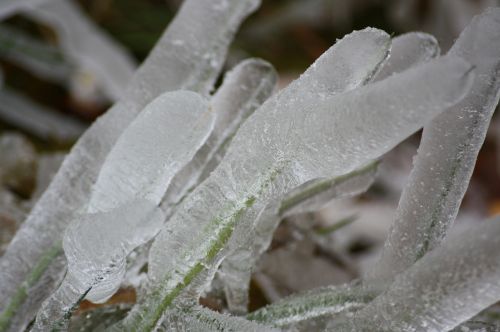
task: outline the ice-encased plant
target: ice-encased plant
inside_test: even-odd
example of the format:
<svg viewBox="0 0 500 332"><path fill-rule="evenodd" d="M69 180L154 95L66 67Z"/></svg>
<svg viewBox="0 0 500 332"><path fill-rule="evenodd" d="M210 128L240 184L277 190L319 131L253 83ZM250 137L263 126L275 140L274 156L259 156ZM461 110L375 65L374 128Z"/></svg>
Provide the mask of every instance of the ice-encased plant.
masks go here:
<svg viewBox="0 0 500 332"><path fill-rule="evenodd" d="M272 96L277 75L270 64L258 59L245 60L229 72L216 92L212 92L231 40L241 21L258 7L259 0L187 0L150 55L138 69L122 98L79 139L51 184L19 230L0 261L0 331L97 330L124 331L248 331L303 330L362 331L450 331L500 299L500 261L495 254L500 248L500 219L489 220L461 234L443 240L456 215L499 95L500 53L500 9L490 9L472 20L447 55L439 56L439 48L433 36L415 32L392 38L381 30L369 28L349 34L324 53L299 79ZM412 174L402 196L395 220L379 262L364 278L347 285L326 287L287 298L247 314L250 275L260 255L269 247L273 233L283 217L317 209L332 199L365 192L375 178L379 158L423 126L422 141ZM135 306L100 309L71 321L71 316L83 299L98 303L107 301L124 282L139 287ZM199 306L200 295L219 286L227 303L227 312L221 313ZM140 277L147 265L147 278Z"/></svg>

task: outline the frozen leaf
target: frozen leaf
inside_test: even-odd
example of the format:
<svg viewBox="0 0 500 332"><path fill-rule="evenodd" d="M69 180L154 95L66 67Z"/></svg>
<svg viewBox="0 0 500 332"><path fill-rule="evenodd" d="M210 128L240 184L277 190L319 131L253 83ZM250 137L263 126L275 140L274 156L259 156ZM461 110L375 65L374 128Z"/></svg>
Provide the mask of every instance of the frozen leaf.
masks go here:
<svg viewBox="0 0 500 332"><path fill-rule="evenodd" d="M70 117L64 115L54 110L49 109L32 101L27 97L7 88L0 89L0 117L3 121L45 140L53 140L61 142L70 142L76 140L85 130L85 125L79 121Z"/></svg>
<svg viewBox="0 0 500 332"><path fill-rule="evenodd" d="M52 248L60 248L63 231L73 218L74 212L88 202L92 185L95 181L102 163L123 130L146 105L163 92L181 89L198 91L206 94L211 90L224 60L228 45L241 21L257 7L259 0L247 0L230 3L224 0L211 1L197 0L187 0L181 8L178 14L149 56L135 74L123 99L115 105L88 130L75 145L47 190L40 199L0 260L0 295L0 322L14 330L23 329L34 315L42 300L52 291L64 272L64 264L57 258L52 265L41 257L54 258L53 252L61 253ZM31 301L25 302L27 292L38 295Z"/></svg>
<svg viewBox="0 0 500 332"><path fill-rule="evenodd" d="M475 66L477 74L471 91L462 101L435 119L424 128L418 154L414 162L414 167L400 200L398 209L381 257L367 278L385 283L390 281L391 277L403 271L426 253L438 245L455 219L461 202L469 183L478 153L482 145L492 116L500 96L500 9L496 7L476 17L460 36L450 51L450 55L462 57Z"/></svg>
<svg viewBox="0 0 500 332"><path fill-rule="evenodd" d="M231 316L227 314L218 313L209 309L198 306L188 308L175 310L169 313L158 329L158 331L174 331L197 332L277 332L280 330L260 324L256 322L252 322L242 318Z"/></svg>
<svg viewBox="0 0 500 332"><path fill-rule="evenodd" d="M283 327L313 318L316 318L325 315L332 315L341 311L359 309L374 298L375 294L363 289L360 285L353 285L333 287L333 286L320 288L300 294L294 295L283 299L277 302L260 309L247 315L248 319L276 326Z"/></svg>
<svg viewBox="0 0 500 332"><path fill-rule="evenodd" d="M72 0L49 0L23 11L28 16L52 27L57 31L61 48L66 56L71 59L83 70L89 72L96 77L105 94L112 100L117 100L124 96L127 85L131 80L136 66L135 62L125 49L115 42L87 17L83 13L76 3Z"/></svg>
<svg viewBox="0 0 500 332"><path fill-rule="evenodd" d="M460 100L468 90L473 76L470 65L457 57L445 57L395 75L374 84L340 94L329 93L334 85L327 85L329 78L323 65L334 56L321 58L311 70L280 93L267 101L242 125L223 160L216 169L181 205L178 211L155 239L150 252L149 276L157 286L150 290L145 302L135 307L128 316L116 329L152 329L163 313L186 287L201 273L207 271L207 283L227 253L224 249L229 241L242 242L252 227L252 223L240 223L241 219L254 221L258 213L271 203L279 201L290 191L311 180L344 175L378 158L421 127L433 117Z"/></svg>
<svg viewBox="0 0 500 332"><path fill-rule="evenodd" d="M360 311L356 312L353 317L333 324L332 328L336 331L366 331L376 326L378 331L407 332L448 331L469 319L487 307L500 300L500 262L497 255L491 254L500 251L500 216L470 228L458 234L453 234L438 248L430 252L407 270L396 277L389 289Z"/></svg>

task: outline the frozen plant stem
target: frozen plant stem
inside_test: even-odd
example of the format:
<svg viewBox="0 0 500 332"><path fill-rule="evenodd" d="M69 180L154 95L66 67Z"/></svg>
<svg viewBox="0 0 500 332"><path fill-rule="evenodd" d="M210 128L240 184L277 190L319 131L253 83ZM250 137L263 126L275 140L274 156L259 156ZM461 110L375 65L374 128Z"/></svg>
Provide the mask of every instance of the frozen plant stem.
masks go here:
<svg viewBox="0 0 500 332"><path fill-rule="evenodd" d="M469 26L464 30L448 54L462 57L475 66L476 76L471 91L462 101L434 119L430 124L424 127L421 142L412 172L400 200L395 220L391 228L380 259L366 278L368 282L380 284L390 284L391 278L403 271L431 250L438 246L455 219L461 202L469 183L478 153L484 141L492 115L498 103L500 94L500 8L495 8L475 17Z"/></svg>
<svg viewBox="0 0 500 332"><path fill-rule="evenodd" d="M79 209L88 202L91 190L104 160L123 130L147 104L163 92L182 89L198 91L205 95L211 90L223 63L228 46L237 28L243 19L258 7L259 0L247 0L231 2L230 6L220 6L225 0L208 1L202 0L187 0L149 56L135 74L123 99L112 107L105 115L98 119L76 144L49 186L19 230L0 261L0 320L8 320L3 330L23 330L35 314L41 303L55 288L65 270L63 262L46 266L48 270L43 272L28 292L39 295L31 302L15 302L13 297L24 284L39 260L50 251L52 247L61 242L65 228L73 218L74 211ZM14 316L5 311L7 307L11 308Z"/></svg>
<svg viewBox="0 0 500 332"><path fill-rule="evenodd" d="M320 79L307 73L289 87L263 104L243 125L234 139L224 159L214 172L182 203L178 211L155 239L150 254L148 274L153 284L144 302L133 308L126 319L113 328L117 330L152 330L163 314L197 275L206 270L208 282L228 252L225 248L228 241L245 241L252 227L252 222L268 204L281 200L288 192L309 181L324 177L341 176L378 158L443 110L459 101L468 90L473 76L470 65L456 57L445 57L395 75L374 84L333 96L320 89L318 94L314 88ZM323 73L320 66L312 65L319 73ZM408 96L407 90L415 92ZM366 70L373 72L373 67Z"/></svg>

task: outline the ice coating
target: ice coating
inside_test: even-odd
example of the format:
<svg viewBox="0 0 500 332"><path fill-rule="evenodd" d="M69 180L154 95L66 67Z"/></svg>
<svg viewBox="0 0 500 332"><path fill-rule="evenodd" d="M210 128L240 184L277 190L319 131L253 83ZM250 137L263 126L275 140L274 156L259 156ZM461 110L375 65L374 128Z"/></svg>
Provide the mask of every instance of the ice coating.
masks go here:
<svg viewBox="0 0 500 332"><path fill-rule="evenodd" d="M325 315L332 315L347 310L359 309L374 298L375 294L362 288L360 285L352 284L354 285L335 286L325 287L312 290L304 293L291 296L250 313L246 317L251 320L276 326L283 327L309 319L316 318Z"/></svg>
<svg viewBox="0 0 500 332"><path fill-rule="evenodd" d="M191 161L180 173L176 175L162 201L162 208L170 215L175 206L183 199L186 194L202 181L217 165L225 152L223 148L234 134L244 120L271 95L277 80L277 74L272 66L263 60L255 59L248 59L239 64L225 76L223 84L212 98L210 103L215 115L214 128L204 144Z"/></svg>
<svg viewBox="0 0 500 332"><path fill-rule="evenodd" d="M271 206L261 213L256 224L256 233L251 244L241 246L226 258L221 268L220 276L224 283L224 288L229 307L234 312L246 312L248 297L248 288L251 270L255 263L263 252L268 248L271 242L273 232L276 228L281 218L294 213L313 211L319 208L325 203L338 196L343 196L335 178L316 181L306 184L289 194L288 198L281 202L281 206ZM407 69L430 60L439 54L439 48L433 36L422 33L408 33L392 39L391 54L390 58L383 63L379 72L373 77L374 81L382 80L390 75ZM372 167L367 172L363 172L355 181L348 181L344 194L355 194L366 190L374 179L376 167ZM348 85L348 81L340 77L336 79ZM282 210L281 214L277 212L278 209ZM250 252L246 247L251 247ZM349 50L354 54L354 50Z"/></svg>
<svg viewBox="0 0 500 332"><path fill-rule="evenodd" d="M96 77L104 93L112 100L117 100L123 96L136 68L135 61L122 46L117 43L83 14L81 10L73 0L51 0L22 11L33 19L54 27L58 34L61 48L66 56L74 61L83 71L87 71Z"/></svg>
<svg viewBox="0 0 500 332"><path fill-rule="evenodd" d="M205 141L213 127L214 116L205 100L196 93L187 91L166 92L156 99L144 109L120 137L105 161L94 187L86 213L68 226L63 241L63 248L68 261L68 272L61 287L43 305L38 317L36 327L41 330L52 325L57 318L57 311L61 316L82 297L94 302L104 302L118 289L124 274L127 255L138 246L150 240L159 230L165 218L164 214L158 206L172 178L184 165L190 161L197 150Z"/></svg>
<svg viewBox="0 0 500 332"><path fill-rule="evenodd" d="M491 118L499 99L500 93L500 8L487 10L483 15L476 16L456 41L449 54L462 57L475 66L476 76L471 91L462 101L435 119L424 128L421 142L412 172L400 200L398 210L380 259L366 278L384 283L389 282L390 278L410 266L427 252L438 245L455 219L459 207L468 185L479 150L483 143Z"/></svg>
<svg viewBox="0 0 500 332"><path fill-rule="evenodd" d="M87 207L87 213L104 212L122 205L126 202L139 198L147 200L159 205L173 177L186 165L191 162L196 153L205 143L213 128L215 119L215 114L206 101L197 93L186 91L166 92L146 106L143 110L121 136L106 159L93 188L91 197Z"/></svg>
<svg viewBox="0 0 500 332"><path fill-rule="evenodd" d="M164 215L155 203L145 200L138 200L130 202L118 208L93 214L85 214L79 217L67 228L63 242L64 251L68 261L68 271L61 285L43 304L38 314L32 331L65 330L69 321L70 313L75 310L81 300L85 298L95 302L104 302L118 289L125 270L125 257L134 248L152 238L163 223Z"/></svg>
<svg viewBox="0 0 500 332"><path fill-rule="evenodd" d="M311 86L318 86L316 80L309 81L306 74L289 87L262 105L240 128L221 164L181 205L178 211L155 239L150 252L149 276L158 286L149 292L144 303L137 305L115 329L151 329L180 292L202 271L216 269L226 253L223 249L228 240L243 238L251 225L239 224L239 220L254 220L259 212L271 202L281 199L287 192L310 180L343 175L379 157L421 127L433 117L460 100L468 90L473 76L470 65L457 57L447 57L433 61L371 85L333 96L312 95ZM322 71L322 67L313 65L314 70ZM414 91L410 96L406 91Z"/></svg>
<svg viewBox="0 0 500 332"><path fill-rule="evenodd" d="M214 332L227 331L250 332L277 332L281 330L275 328L249 321L243 318L231 316L227 314L219 313L200 306L196 306L188 309L183 309L175 311L167 316L157 330L158 331L178 331L201 332Z"/></svg>
<svg viewBox="0 0 500 332"><path fill-rule="evenodd" d="M327 94L333 95L360 86L369 80L387 58L390 47L390 38L384 31L368 28L361 31L353 32L337 42L334 46L318 59L315 64L302 75L302 79L313 83L315 90L308 88L303 93L320 96ZM280 214L280 206L271 205L263 212L259 212L259 223L256 230L251 230L253 235L248 237L253 239L252 243L241 243L237 244L238 249L229 259L226 269L222 268L221 276L225 284L225 290L230 308L234 312L246 312L247 291L250 270L259 257L267 247L273 232L282 217L289 211ZM335 179L322 179L306 184L305 188L300 188L289 194L296 197L307 192L307 197L303 197L303 205L312 208L323 204L331 198L339 195L342 190ZM301 209L300 203L285 198L285 204L292 204L296 210ZM314 198L313 192L319 188L325 189L323 193ZM352 181L347 186L346 191L352 191ZM355 65L353 61L353 54L356 54L355 59L360 65ZM296 85L292 83L290 89L296 89ZM202 285L198 285L198 292L202 291ZM325 186L332 186L330 193ZM287 207L282 210L292 210Z"/></svg>
<svg viewBox="0 0 500 332"><path fill-rule="evenodd" d="M389 58L383 65L379 72L375 75L374 80L376 81L384 79L394 73L400 72L405 70L420 63L424 63L438 56L440 52L439 46L435 38L431 35L425 33L415 32L411 32L409 33L403 34L392 39L391 54Z"/></svg>
<svg viewBox="0 0 500 332"><path fill-rule="evenodd" d="M440 247L429 253L407 270L398 276L388 290L340 326L332 325L335 331L367 331L375 325L378 331L407 332L448 331L477 314L500 299L500 260L496 254L500 249L500 216L469 228L463 233L447 238Z"/></svg>
<svg viewBox="0 0 500 332"><path fill-rule="evenodd" d="M229 310L234 313L247 313L248 295L252 269L261 256L270 246L274 232L282 219L295 213L314 211L332 199L355 195L366 191L375 179L377 164L372 163L367 166L341 177L309 183L296 189L289 194L278 204L272 204L260 213L252 229L252 233L245 242L236 244L236 248L231 248L230 253L223 262L219 271L219 279L223 282L224 290Z"/></svg>
<svg viewBox="0 0 500 332"><path fill-rule="evenodd" d="M37 203L0 260L0 313L0 321L13 330L24 329L34 315L42 300L52 291L64 272L64 263L56 253L63 251L56 249L61 241L64 230L73 217L74 212L87 202L90 197L91 186L95 181L102 163L123 130L142 108L163 92L181 89L198 91L206 94L210 91L223 63L228 46L240 22L258 6L259 1L247 0L232 2L230 6L216 6L227 2L223 0L210 1L200 0L187 0L151 53L135 74L124 98L93 124L74 147L48 189ZM19 300L27 292L37 294L36 300L30 301Z"/></svg>

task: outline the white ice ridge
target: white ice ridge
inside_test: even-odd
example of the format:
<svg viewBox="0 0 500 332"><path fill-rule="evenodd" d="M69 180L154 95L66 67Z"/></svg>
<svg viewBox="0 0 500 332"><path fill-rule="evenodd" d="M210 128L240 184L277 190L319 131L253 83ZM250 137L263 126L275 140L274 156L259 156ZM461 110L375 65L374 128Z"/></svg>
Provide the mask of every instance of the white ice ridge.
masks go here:
<svg viewBox="0 0 500 332"><path fill-rule="evenodd" d="M65 270L63 261L56 258L64 230L72 219L75 212L88 202L92 186L95 181L106 156L124 129L147 104L164 92L182 89L198 91L205 95L211 90L223 63L229 43L242 20L258 7L259 1L253 0L246 0L231 2L231 6L223 7L227 0L216 0L208 2L204 0L186 0L175 18L148 57L135 74L122 100L116 104L103 116L97 120L75 145L47 190L38 202L19 230L0 260L0 318L5 316L13 330L23 330L36 312L43 299L52 292ZM15 301L14 295L22 290L34 269L43 271L38 278L29 279L29 294L36 293L36 300L20 303ZM5 308L17 308L12 315Z"/></svg>
<svg viewBox="0 0 500 332"><path fill-rule="evenodd" d="M500 8L495 8L475 17L470 24L462 33L449 52L449 56L460 56L475 66L476 77L470 92L462 101L439 116L424 128L421 142L411 175L401 197L395 219L384 247L380 260L374 265L367 278L375 282L389 283L392 277L410 266L427 252L438 246L455 219L461 202L469 183L478 153L484 141L492 115L498 103L500 95Z"/></svg>
<svg viewBox="0 0 500 332"><path fill-rule="evenodd" d="M282 199L286 193L308 181L324 177L341 176L379 157L420 128L432 118L461 99L469 90L473 75L470 64L459 58L450 56L429 62L365 87L335 95L330 93L332 85L326 85L329 77L321 74L329 71L322 66L329 58L321 58L312 69L289 87L262 105L240 128L221 164L181 205L179 209L155 240L150 252L149 276L158 286L150 292L145 301L132 310L128 317L114 328L148 328L155 325L159 318L158 313L170 305L182 289L204 270L215 270L227 252L223 249L229 240L242 241L252 226L239 221L256 219L256 214L271 202Z"/></svg>

